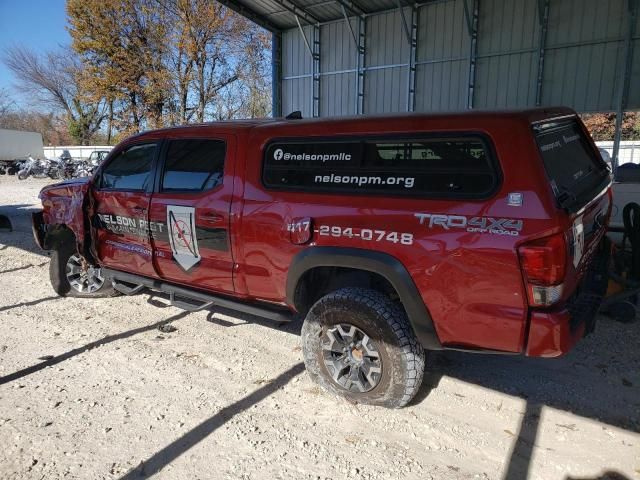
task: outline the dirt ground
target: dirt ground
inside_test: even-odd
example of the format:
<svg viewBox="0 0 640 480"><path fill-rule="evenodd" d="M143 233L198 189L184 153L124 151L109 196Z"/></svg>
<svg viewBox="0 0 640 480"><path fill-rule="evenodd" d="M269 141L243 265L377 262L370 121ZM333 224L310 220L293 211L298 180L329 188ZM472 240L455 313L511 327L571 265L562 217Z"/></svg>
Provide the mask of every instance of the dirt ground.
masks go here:
<svg viewBox="0 0 640 480"><path fill-rule="evenodd" d="M517 479L640 479L640 322L622 325L602 316L595 333L564 358L551 360L455 353L433 353L428 357L426 378L418 398L407 408L393 411L345 403L320 391L305 375L299 344L299 324L279 325L225 311L186 313L167 305L166 299L151 294L96 300L57 298L48 280L49 257L35 247L30 230L30 213L38 204L37 193L46 181L0 176L0 213L10 215L17 231L0 234L0 479L133 479L150 477L168 479Z"/></svg>

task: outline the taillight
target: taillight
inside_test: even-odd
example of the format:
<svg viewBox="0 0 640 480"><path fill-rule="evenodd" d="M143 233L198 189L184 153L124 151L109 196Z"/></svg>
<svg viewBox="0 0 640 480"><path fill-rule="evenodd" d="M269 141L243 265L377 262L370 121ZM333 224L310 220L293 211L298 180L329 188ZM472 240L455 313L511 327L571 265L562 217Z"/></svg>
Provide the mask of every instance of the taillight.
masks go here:
<svg viewBox="0 0 640 480"><path fill-rule="evenodd" d="M518 252L522 269L527 283L527 289L530 305L537 306L548 306L558 301L562 295L562 283L566 274L567 252L567 246L564 234L560 233L551 236L529 242L519 247Z"/></svg>

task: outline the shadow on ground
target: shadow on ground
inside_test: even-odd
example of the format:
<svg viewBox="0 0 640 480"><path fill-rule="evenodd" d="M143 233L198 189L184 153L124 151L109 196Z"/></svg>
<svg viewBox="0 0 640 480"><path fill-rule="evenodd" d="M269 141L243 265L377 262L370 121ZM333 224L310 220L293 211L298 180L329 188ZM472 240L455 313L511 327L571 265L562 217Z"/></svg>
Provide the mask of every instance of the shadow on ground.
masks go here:
<svg viewBox="0 0 640 480"><path fill-rule="evenodd" d="M538 359L519 356L500 356L469 354L458 352L433 352L428 356L427 369L421 390L413 402L414 408L427 401L430 391L437 387L443 377L453 378L525 400L525 412L507 464L504 480L527 479L536 442L542 408L546 406L569 412L633 432L639 432L640 392L638 382L634 375L633 382L624 376L629 369L637 373L640 362L637 346L640 342L640 327L637 323L623 327L601 316L601 326L593 336L579 344L571 354L559 359ZM122 478L127 480L152 476L222 426L234 416L249 408L275 392L303 371L303 364L297 364L270 383L226 407L152 456ZM0 378L0 385L14 381L102 345L124 339L143 332L155 329L186 316L188 312L182 312L159 322L103 338ZM216 308L208 313L207 321L210 326L241 329L249 325L258 325L279 330L292 335L300 335L301 321L279 324L261 318L224 309ZM167 297L153 292L147 300L151 307L162 308L169 306ZM57 299L59 297L49 297L15 305L0 307L0 311ZM613 471L606 471L597 480L624 480L625 476Z"/></svg>
<svg viewBox="0 0 640 480"><path fill-rule="evenodd" d="M525 400L526 406L517 437L513 445L503 480L520 480L528 477L537 437L542 408L546 406L565 411L634 432L640 432L640 389L636 378L635 384L624 377L616 368L621 365L635 365L635 372L640 366L640 358L635 348L617 348L612 352L611 345L640 345L640 325L636 324L630 330L622 331L620 325L607 318L601 316L602 327L589 340L578 344L574 352L560 359L542 359L519 356L483 355L450 351L432 352L428 355L427 368L421 389L412 403L414 407L427 400L432 389L436 388L443 377L450 377ZM300 321L278 326L272 322L226 310L214 310L206 317L210 323L229 328L240 328L248 324L257 324L299 335L301 325ZM607 471L592 480L627 480L625 476L615 471ZM218 313L229 315L233 321L220 318Z"/></svg>
<svg viewBox="0 0 640 480"><path fill-rule="evenodd" d="M156 453L137 467L123 476L120 480L130 480L142 478L149 478L204 439L238 414L247 410L284 386L303 371L304 367L303 363L298 363L281 374L271 382L224 408L185 434Z"/></svg>
<svg viewBox="0 0 640 480"><path fill-rule="evenodd" d="M117 334L108 336L56 356L52 356L39 363L0 378L0 386L30 375L46 368L55 365L100 346L131 337L138 334L159 328L171 322L184 318L189 312L182 312L163 320L146 326L140 327Z"/></svg>
<svg viewBox="0 0 640 480"><path fill-rule="evenodd" d="M6 311L26 306L31 306L39 304L44 302L60 300L62 298L58 296L49 296L51 297L46 297L30 301L17 303L12 305L7 305L0 307L0 312Z"/></svg>
<svg viewBox="0 0 640 480"><path fill-rule="evenodd" d="M8 247L12 247L24 250L31 253L46 256L46 252L42 251L36 244L33 238L31 226L31 214L39 209L31 205L23 204L17 204L15 205L0 205L0 215L6 215L10 220L13 231L8 232L0 229L0 250L4 250Z"/></svg>

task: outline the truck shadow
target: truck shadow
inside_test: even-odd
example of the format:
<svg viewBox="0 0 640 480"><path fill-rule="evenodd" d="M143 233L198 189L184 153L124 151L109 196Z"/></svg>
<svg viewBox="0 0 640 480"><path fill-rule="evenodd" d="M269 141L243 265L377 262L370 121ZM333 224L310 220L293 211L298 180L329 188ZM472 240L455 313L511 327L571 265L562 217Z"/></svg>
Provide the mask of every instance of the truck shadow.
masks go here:
<svg viewBox="0 0 640 480"><path fill-rule="evenodd" d="M612 351L612 345L640 345L640 328L636 325L626 326L624 332L621 326L609 319L601 318L601 326L594 335L578 344L572 352L562 358L554 359L529 358L524 356L484 355L451 351L431 352L427 358L427 367L421 389L410 405L419 409L420 403L427 402L430 392L437 387L444 376L525 400L525 408L520 427L510 453L503 480L518 480L528 478L531 463L536 444L542 410L546 406L572 413L633 432L640 432L640 389L636 379L632 382L624 375L640 370L640 356L632 348L618 348ZM207 319L210 323L227 328L256 324L296 335L300 334L301 321L280 325L255 317L221 309L216 309L208 314ZM597 480L627 480L624 476L616 472L604 472ZM221 318L218 314L231 319Z"/></svg>
<svg viewBox="0 0 640 480"><path fill-rule="evenodd" d="M510 452L503 480L518 480L528 478L538 433L542 408L549 407L568 412L632 432L640 432L640 391L635 373L640 367L640 357L632 346L640 344L640 329L637 325L621 326L608 319L601 319L600 327L594 335L578 344L574 350L564 357L556 359L542 359L519 356L498 356L467 354L459 352L433 352L429 355L422 387L413 402L414 406L428 399L429 392L436 387L444 376L523 399L526 403L519 430ZM625 476L609 470L596 479L627 480ZM621 347L612 351L613 344ZM627 376L634 379L633 383Z"/></svg>
<svg viewBox="0 0 640 480"><path fill-rule="evenodd" d="M428 368L423 386L413 405L425 400L432 389L437 387L441 378L446 376L525 400L531 405L542 405L565 411L634 432L640 432L640 387L629 380L624 372L618 372L615 366L621 363L638 364L638 359L611 358L606 350L589 358L588 364L578 355L586 348L579 345L576 352L559 359L544 359L465 354L456 352L433 352L427 363ZM597 340L592 338L591 348L598 349ZM629 340L630 345L639 344Z"/></svg>
<svg viewBox="0 0 640 480"><path fill-rule="evenodd" d="M640 385L627 379L625 371L621 371L621 365L637 372L640 368L640 355L633 352L634 348L620 348L612 353L611 345L640 345L640 325L628 325L625 331L621 331L616 323L609 319L600 318L604 327L577 345L574 350L564 357L553 359L532 358L519 355L486 355L453 351L430 352L427 357L427 364L422 386L411 405L416 406L428 400L430 392L437 387L443 377L452 378L525 400L531 405L547 406L592 419L634 432L640 432ZM207 322L227 328L239 328L252 324L274 329L294 335L300 335L302 321L280 324L269 320L216 307L207 314ZM528 416L532 417L537 414L533 409Z"/></svg>

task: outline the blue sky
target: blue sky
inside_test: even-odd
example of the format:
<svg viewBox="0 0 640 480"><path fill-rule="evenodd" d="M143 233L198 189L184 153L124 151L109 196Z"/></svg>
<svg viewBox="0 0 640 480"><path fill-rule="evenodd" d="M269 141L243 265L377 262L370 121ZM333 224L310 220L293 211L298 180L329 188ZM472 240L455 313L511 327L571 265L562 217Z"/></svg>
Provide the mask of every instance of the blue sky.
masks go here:
<svg viewBox="0 0 640 480"><path fill-rule="evenodd" d="M65 8L65 0L0 0L0 57L6 48L16 44L21 44L40 52L57 49L59 45L70 45L70 38L65 28L67 22ZM0 87L15 92L12 86L16 82L11 73L0 60ZM19 97L17 91L15 100L19 105L30 106L28 99Z"/></svg>

